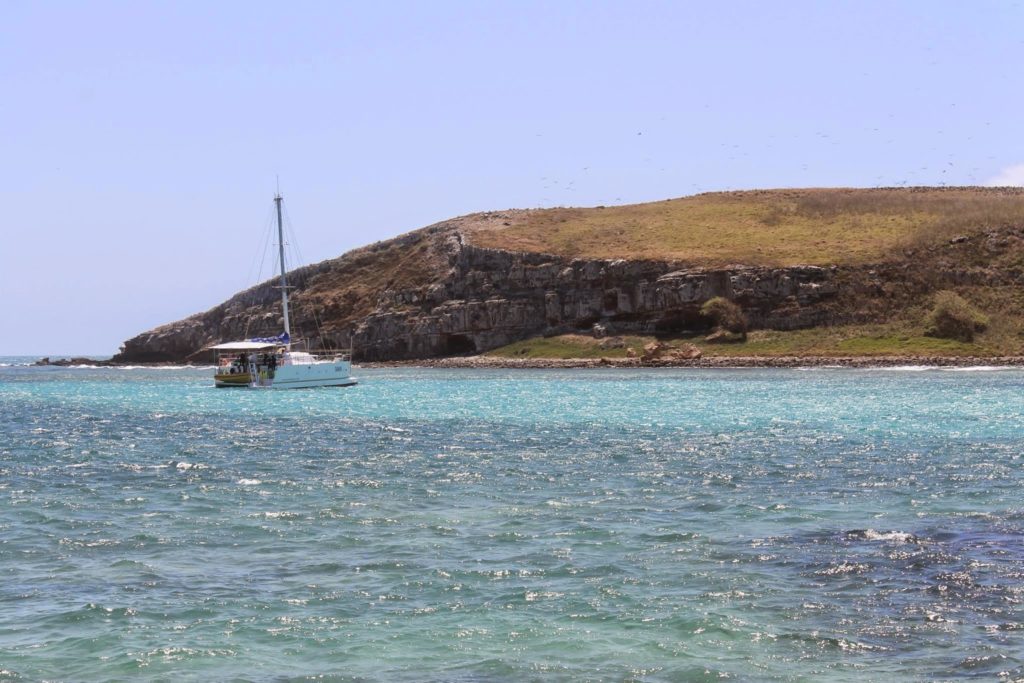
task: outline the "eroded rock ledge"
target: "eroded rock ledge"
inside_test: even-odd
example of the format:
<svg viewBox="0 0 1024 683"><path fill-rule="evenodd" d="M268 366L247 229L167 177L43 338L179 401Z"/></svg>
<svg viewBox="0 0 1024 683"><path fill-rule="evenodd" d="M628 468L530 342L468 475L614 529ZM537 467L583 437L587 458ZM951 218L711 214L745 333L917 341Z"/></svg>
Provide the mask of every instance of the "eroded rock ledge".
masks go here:
<svg viewBox="0 0 1024 683"><path fill-rule="evenodd" d="M674 262L578 259L570 260L543 254L508 252L469 245L458 230L444 235L450 268L443 279L420 288L384 292L378 309L354 327L354 344L359 358L370 360L421 358L481 352L539 334L556 334L601 325L610 332L674 333L705 328L707 323L698 312L702 303L717 295L738 301L747 313L752 326L786 329L822 324L833 316L826 304L839 293L838 269L804 266L771 269L738 266L722 269L686 269Z"/></svg>

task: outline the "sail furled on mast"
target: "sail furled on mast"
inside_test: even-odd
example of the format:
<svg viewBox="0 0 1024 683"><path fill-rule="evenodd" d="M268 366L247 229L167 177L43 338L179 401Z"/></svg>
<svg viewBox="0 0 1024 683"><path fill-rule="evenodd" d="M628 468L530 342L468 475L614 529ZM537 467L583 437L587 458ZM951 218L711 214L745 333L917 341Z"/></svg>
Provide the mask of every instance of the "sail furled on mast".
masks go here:
<svg viewBox="0 0 1024 683"><path fill-rule="evenodd" d="M283 223L282 216L282 205L283 197L279 192L274 198L276 207L279 249L280 274L284 330L286 336L290 337L290 320L288 302L288 290L284 249Z"/></svg>

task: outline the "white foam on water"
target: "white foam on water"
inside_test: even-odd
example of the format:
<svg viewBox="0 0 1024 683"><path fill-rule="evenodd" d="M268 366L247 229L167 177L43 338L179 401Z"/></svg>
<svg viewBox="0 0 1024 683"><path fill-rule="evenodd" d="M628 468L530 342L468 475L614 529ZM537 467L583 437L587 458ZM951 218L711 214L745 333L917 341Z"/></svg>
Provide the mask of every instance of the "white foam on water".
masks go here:
<svg viewBox="0 0 1024 683"><path fill-rule="evenodd" d="M527 591L524 595L526 602L533 602L541 600L557 599L563 597L564 593L553 591Z"/></svg>
<svg viewBox="0 0 1024 683"><path fill-rule="evenodd" d="M836 643L840 650L847 652L865 651L869 652L878 651L886 651L890 648L853 641L840 638Z"/></svg>
<svg viewBox="0 0 1024 683"><path fill-rule="evenodd" d="M244 486L261 485L262 481L258 479L252 479L244 478L238 480L237 483Z"/></svg>
<svg viewBox="0 0 1024 683"><path fill-rule="evenodd" d="M264 511L266 512L256 513L248 516L251 517L262 517L268 519L283 519L287 520L292 519L301 519L303 516L298 513L290 511Z"/></svg>
<svg viewBox="0 0 1024 683"><path fill-rule="evenodd" d="M851 574L861 573L870 570L869 565L862 563L857 563L845 561L837 565L833 565L823 570L816 572L819 575L829 576Z"/></svg>
<svg viewBox="0 0 1024 683"><path fill-rule="evenodd" d="M116 370L208 370L214 370L217 366L212 365L206 365L202 366L196 365L162 365L156 366L134 365L128 365L124 366L103 366L107 369ZM90 366L94 368L99 366Z"/></svg>
<svg viewBox="0 0 1024 683"><path fill-rule="evenodd" d="M893 366L889 367L881 366L868 367L863 369L873 370L903 372L920 372L931 371L954 372L988 372L1024 369L1018 366L1007 365L999 366L989 365L967 366L914 365L906 365L904 366Z"/></svg>
<svg viewBox="0 0 1024 683"><path fill-rule="evenodd" d="M943 370L953 372L986 372L1012 370L1020 370L1021 368L1017 366L966 366L962 367L950 367L942 368Z"/></svg>
<svg viewBox="0 0 1024 683"><path fill-rule="evenodd" d="M892 531L882 532L871 529L868 529L863 532L863 539L871 541L882 541L900 543L912 543L916 542L916 538L912 533L897 531Z"/></svg>

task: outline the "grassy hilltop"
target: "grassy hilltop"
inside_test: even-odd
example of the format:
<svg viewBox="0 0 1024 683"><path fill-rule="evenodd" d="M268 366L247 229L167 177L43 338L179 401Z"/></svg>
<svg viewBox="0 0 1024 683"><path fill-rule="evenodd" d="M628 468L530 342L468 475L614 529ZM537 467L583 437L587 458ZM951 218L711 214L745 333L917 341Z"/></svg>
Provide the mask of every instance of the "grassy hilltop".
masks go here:
<svg viewBox="0 0 1024 683"><path fill-rule="evenodd" d="M933 269L995 269L1012 280L1003 286L974 284L970 277L949 286L989 316L990 324L970 341L925 336L926 319L933 304L932 298L901 300L897 291L892 306L881 307L862 324L789 331L754 330L744 344L706 344L699 338L691 339L708 355L1024 355L1024 292L1019 284L1024 276L1024 188L963 188L797 189L710 193L637 205L587 208L563 208L483 214L476 220L467 220L463 228L475 245L499 249L548 253L570 257L676 260L691 267L820 265L853 266L885 265L927 275ZM567 335L562 337L528 340L494 351L491 355L517 357L617 357L626 350L603 348L587 336ZM638 349L653 337L626 337L626 347Z"/></svg>
<svg viewBox="0 0 1024 683"><path fill-rule="evenodd" d="M591 208L562 208L509 212L508 220L469 227L475 245L518 251L534 251L577 257L677 260L708 267L736 264L778 266L802 264L818 265L870 263L890 258L893 253L941 242L957 235L1006 226L1024 226L1024 188L891 188L883 189L802 189L742 191L711 193L642 204Z"/></svg>

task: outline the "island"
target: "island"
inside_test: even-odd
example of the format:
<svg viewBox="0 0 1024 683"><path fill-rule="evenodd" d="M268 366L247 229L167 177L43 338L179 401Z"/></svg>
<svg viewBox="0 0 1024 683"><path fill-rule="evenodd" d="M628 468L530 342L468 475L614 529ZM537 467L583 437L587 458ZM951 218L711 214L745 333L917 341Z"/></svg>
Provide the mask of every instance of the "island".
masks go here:
<svg viewBox="0 0 1024 683"><path fill-rule="evenodd" d="M708 193L636 205L490 211L451 219L290 271L292 327L314 349L352 349L356 362L522 367L550 366L891 364L909 362L948 364L1019 364L1024 348L1024 188L912 187L860 189L789 189ZM280 292L267 280L207 310L125 340L113 363L191 362L205 360L203 349L219 341L280 332Z"/></svg>

